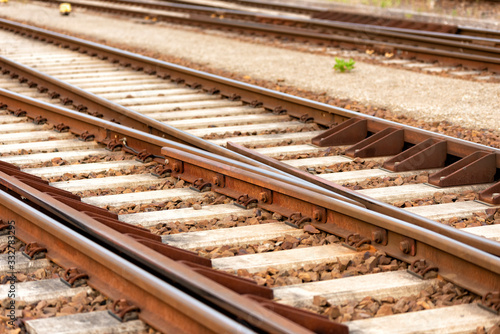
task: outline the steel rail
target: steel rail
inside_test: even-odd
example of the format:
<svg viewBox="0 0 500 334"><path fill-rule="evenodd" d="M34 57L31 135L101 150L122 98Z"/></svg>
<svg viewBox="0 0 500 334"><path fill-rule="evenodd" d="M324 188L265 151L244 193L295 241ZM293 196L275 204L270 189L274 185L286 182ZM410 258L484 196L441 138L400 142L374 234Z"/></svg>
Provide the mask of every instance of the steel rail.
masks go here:
<svg viewBox="0 0 500 334"><path fill-rule="evenodd" d="M203 276L193 275L192 270L183 264L168 259L130 237L104 226L80 209L75 209L54 198L50 194L54 192L50 190L40 191L8 175L9 171L0 166L0 185L22 198L26 198L36 206L43 209L50 214L66 221L94 239L98 239L120 254L125 254L161 277L165 277L170 282L203 300L221 310L226 314L230 314L257 329L271 333L310 333L309 329L300 326L266 309L254 302L248 302L247 298L223 287ZM167 144L176 147L183 147L176 143L159 137L86 115L53 106L6 91L0 90L0 94L10 95L12 100L1 97L0 101L5 101L14 108L23 107L39 108L36 112L40 113L42 109L48 111L42 115L51 121L56 113L59 120L63 119L77 134L83 129L87 129L93 136L93 140L103 143L108 143L116 139L124 139L123 148L139 153L144 149L154 153L162 150L162 144ZM345 328L329 321L319 316L321 323L328 328ZM141 294L130 296L130 300L137 305L141 304ZM269 184L287 184L269 177L259 176L265 178ZM155 154L155 160L164 162L164 158L159 158L160 153ZM15 104L14 100L27 102L24 104ZM304 188L300 186L292 188L296 191ZM302 321L298 315L294 322ZM316 192L312 191L313 196L319 196ZM317 323L313 323L309 327L314 327ZM222 332L234 333L231 330ZM337 333L345 333L343 329ZM308 317L317 317L309 314ZM14 172L14 176L19 174Z"/></svg>
<svg viewBox="0 0 500 334"><path fill-rule="evenodd" d="M353 22L347 21L335 21L319 18L309 19L293 18L269 14L263 14L223 8L209 8L198 5L163 3L155 1L121 0L107 0L103 3L123 4L125 5L138 6L150 9L156 9L186 13L190 15L197 14L207 16L215 15L238 20L249 20L255 22L269 22L275 25L290 26L297 25L305 29L313 31L323 31L329 29L333 30L354 31L364 34L368 33L377 34L381 31L416 35L450 40L462 43L474 43L483 44L487 46L490 44L495 45L500 44L500 32L492 30L486 30L469 27L444 25L447 29L456 33L435 31L419 30L408 28L403 28L366 23ZM73 6L80 7L79 6L98 10L106 8L104 4L100 5L95 5L83 2L73 2ZM53 3L63 3L65 0L37 0L39 1ZM155 17L155 13L151 13L151 17ZM108 9L112 11L113 7Z"/></svg>
<svg viewBox="0 0 500 334"><path fill-rule="evenodd" d="M141 68L146 72L154 72L159 76L182 82L191 87L200 87L206 91L217 92L223 96L240 98L244 102L262 106L269 110L280 112L285 112L289 115L300 119L301 116L308 115L313 118L314 122L328 127L352 118L361 118L368 121L368 131L377 132L388 127L396 127L405 130L404 141L412 144L416 144L426 139L433 138L447 141L447 153L461 158L479 150L484 150L496 153L497 168L500 168L500 150L460 139L455 138L367 115L360 114L349 110L302 98L264 88L181 66L80 39L7 20L0 19L0 26L39 39L92 55L113 60L126 66Z"/></svg>
<svg viewBox="0 0 500 334"><path fill-rule="evenodd" d="M255 175L254 180L261 180L262 186L278 188L284 196L298 197L305 201L305 195L298 195L296 189L288 191L293 185L288 184L285 188L286 180L270 178L267 172L252 166L248 165L193 148L171 141L113 123L91 117L87 115L54 106L4 90L0 90L1 102L7 104L8 109L21 109L26 110L35 109L34 114L41 114L42 110L50 123L53 119L63 121L69 126L69 130L78 134L85 129L94 136L94 140L104 143L108 142L112 139L126 139L127 146L133 147L138 152L144 150L157 156L165 156L162 152L167 149L181 151L204 160L212 162L216 165L222 165L229 169L239 169L242 174ZM491 254L500 255L500 244L432 221L426 220L430 224L424 229L431 229L431 227L441 228L439 233L458 240L463 243L474 244L477 249L490 247ZM327 198L331 198L306 189L302 188L301 192L308 191L307 199L317 201ZM339 200L337 205L355 208L354 204ZM216 187L214 180L214 176L208 178L212 186Z"/></svg>
<svg viewBox="0 0 500 334"><path fill-rule="evenodd" d="M32 99L27 98L21 95L0 88L0 104L5 104L10 111L22 110L26 112L27 116L33 119L41 114L48 123L56 125L62 123L69 127L69 131L80 137L84 132L91 133L96 140L104 142L110 134L109 131L114 131L115 122L99 122L99 118L92 117L85 114L62 108ZM221 156L231 160L226 161L237 161L243 164L250 162L249 165L253 165L262 169L260 173L266 177L280 180L284 182L295 184L305 189L309 189L328 196L349 202L355 205L361 205L354 200L343 196L313 184L298 177L284 173L279 170L264 164L258 162L244 156L243 157L247 159L233 159L234 155L226 154ZM154 155L161 155L161 147L173 145L177 147L186 147L194 146L204 150L204 145L188 145L177 141L175 136L173 140L151 134L155 137L150 137L140 138L140 150L146 150ZM126 132L130 129L126 127L119 127L120 132L116 135L126 135L129 139L137 137L137 133L150 133L133 127L131 128L138 131ZM182 135L184 131L173 128ZM197 137L193 137L198 141L205 142ZM219 155L218 151L212 153ZM104 128L108 132L102 132ZM241 155L237 153L236 157Z"/></svg>
<svg viewBox="0 0 500 334"><path fill-rule="evenodd" d="M201 176L205 179L219 177L219 183L212 184L211 191L235 198L242 195L258 199L258 206L270 211L279 213L291 220L294 212L301 212L302 218L309 218L313 225L324 231L346 238L355 233L368 240L377 248L396 258L411 263L422 258L438 267L441 276L480 295L500 289L500 258L442 235L389 216L323 196L319 196L306 190L301 190L287 184L279 184L271 185L251 172L219 163L213 160L173 148L165 148L161 151L166 155L168 165L172 170L172 176L188 181ZM412 245L408 250L400 246L407 242ZM375 237L379 230L380 234L381 238ZM263 190L267 196L262 196Z"/></svg>
<svg viewBox="0 0 500 334"><path fill-rule="evenodd" d="M314 226L327 232L346 238L351 234L356 233L372 241L375 247L398 259L411 263L417 260L425 259L429 267L437 266L440 275L446 279L484 297L488 292L500 290L500 258L484 252L442 235L391 217L278 181L259 178L258 174L176 148L166 147L161 150L166 158L166 166L170 168L172 176L189 182L200 177L210 180L214 178L219 179L210 186L213 192L236 198L244 194L252 198L259 198L258 206L270 211L279 213L290 218L298 209L303 218L312 217ZM70 221L95 237L103 237L108 241L112 240L120 245L119 251L145 263L158 266L157 271L162 273L167 277L190 277L190 284L195 284L197 289L202 289L193 282L193 276L186 273L185 267L158 260L150 250L138 247L126 237L118 233L110 233L106 230L97 230L92 220L83 213L61 204L54 199L0 172L0 178L2 185L55 215ZM233 312L244 312L228 300L232 294L216 295L210 294L207 298L220 307L229 303ZM127 130L129 135L134 131L139 136L154 136L133 130ZM115 134L106 129L107 136L115 137ZM402 248L401 243L409 243L409 249ZM124 127L110 123L116 129ZM258 196L264 191L268 197ZM378 233L380 238L374 237Z"/></svg>
<svg viewBox="0 0 500 334"><path fill-rule="evenodd" d="M75 228L86 236L96 240L102 247L131 260L148 272L132 271L124 271L121 276L128 281L135 281L141 290L132 289L125 282L119 285L119 292L109 291L110 298L121 299L125 296L128 301L141 307L140 317L146 322L154 327L167 333L180 331L186 333L252 333L256 330L272 333L287 333L310 334L311 331L269 310L255 302L199 274L186 265L171 259L142 244L132 237L121 233L104 225L91 217L0 171L0 185ZM54 249L56 255L50 258L66 267L75 264L91 275L96 272L95 259L101 259L100 249L84 249L86 253L79 255L79 244L73 245L74 238L62 239L62 236L55 240L46 235L45 227L53 234L56 229L46 225L31 228L17 222L24 217L25 211L21 210L12 211L6 206L6 213L2 212L5 218L10 220L15 219L17 227L21 226L21 240L37 241L42 246L49 247L56 241L64 240L64 249ZM191 308L189 304L194 298L185 301L167 299L168 304L158 303L153 300L149 303L150 298L166 298L165 293L153 285L148 284L141 279L141 275L153 279L151 275L168 283L180 287L181 291L212 307L216 307L224 315L208 311L205 305L198 305L199 310ZM115 274L120 272L123 261L114 260L103 259L98 271L112 270L114 274L98 274L94 281L90 278L90 285L101 291L107 291L111 277L115 279ZM85 258L80 262L72 263L66 262L72 255ZM180 325L172 326L171 322L182 320ZM234 320L246 323L249 328L236 323ZM224 319L223 315L229 316L234 319ZM206 328L196 329L196 324ZM172 315L172 310L181 313ZM37 211L32 211L36 218ZM332 326L338 326L332 322Z"/></svg>
<svg viewBox="0 0 500 334"><path fill-rule="evenodd" d="M455 41L451 39L437 38L433 35L423 36L413 33L401 32L401 30L391 30L374 26L346 23L331 23L323 20L322 29L333 29L334 33L318 32L309 29L305 29L252 22L242 22L236 19L225 19L213 18L207 15L190 14L186 16L156 13L152 15L159 20L213 26L226 29L233 29L248 30L261 33L282 36L293 39L331 43L352 47L372 48L379 51L394 51L398 50L407 56L418 55L426 59L430 57L444 61L449 62L453 59L460 60L463 65L470 65L480 68L488 67L489 70L500 71L499 48L467 43L463 43L466 40L474 40L474 37L464 37L464 40ZM143 10L112 8L94 4L76 3L73 5L100 10L105 9L113 12L140 17L146 15ZM292 20L303 24L310 25L311 21ZM273 20L272 16L268 20ZM414 46L417 42L419 46ZM54 0L58 2L63 0Z"/></svg>
<svg viewBox="0 0 500 334"><path fill-rule="evenodd" d="M395 20L403 22L409 22L417 24L426 24L426 22L396 18L390 18L365 14L357 14L350 11L344 11L336 9L332 11L325 7L293 5L292 4L272 2L257 0L220 0L224 2L233 3L251 7L270 9L294 13L310 15L314 17L330 12L342 14L346 16L355 15L368 19ZM454 31L454 35L475 36L485 38L500 39L500 31L459 25L430 23L431 26L439 26L438 30L445 30ZM181 0L168 0L169 3L189 4L188 2ZM491 0L495 2L499 0ZM346 23L350 21L342 21Z"/></svg>
<svg viewBox="0 0 500 334"><path fill-rule="evenodd" d="M10 195L4 191L0 191L0 218L4 222L15 221L15 237L26 243L35 242L47 248L47 257L57 264L65 268L76 267L89 276L87 283L113 300L124 299L140 307L139 317L154 328L168 332L211 333L253 333L253 331L233 320L138 266L126 260L99 244L83 236L67 226L35 209L27 203ZM104 227L89 217L77 211L67 209L64 213L70 216L88 232L93 231L97 234L105 235L144 252L159 261L159 266L175 265L171 259L160 257L136 242L133 238L124 236L109 228ZM25 185L7 174L0 172L0 185L9 188L28 189ZM32 189L24 193L28 197L35 197L39 200L55 201ZM187 273L185 268L179 268L195 282L198 278L196 273ZM60 210L64 209L53 204Z"/></svg>
<svg viewBox="0 0 500 334"><path fill-rule="evenodd" d="M20 109L28 112L28 117L34 118L35 115L43 115L49 123L56 124L63 122L69 127L69 131L78 135L85 131L93 135L96 141L106 143L112 138L126 138L127 145L133 147L138 151L145 150L153 155L162 156L161 147L169 147L183 150L223 164L239 168L260 175L260 178L265 179L270 183L279 181L285 183L295 184L302 188L321 193L314 188L308 188L307 184L290 182L288 178L273 174L272 172L190 147L176 142L124 127L118 124L94 118L84 114L50 105L15 93L0 89L0 102L7 105L8 109L13 111ZM500 244L496 242L468 233L463 232L454 228L396 208L390 205L356 193L348 189L324 180L320 183L317 177L308 177L306 173L296 173L296 170L289 168L289 172L316 184L321 187L325 187L332 192L344 195L338 199L351 198L350 203L356 205L360 203L370 209L411 223L449 237L492 254L500 256ZM277 168L282 168L279 163L274 165L272 161L262 160ZM334 197L328 192L322 192L323 195ZM261 157L253 155L252 158L261 159ZM241 153L248 154L245 150ZM229 144L229 148L235 147ZM214 182L210 178L208 182Z"/></svg>
<svg viewBox="0 0 500 334"><path fill-rule="evenodd" d="M500 169L500 150L454 138L384 120L343 109L250 85L179 66L140 56L127 52L121 53L116 49L107 47L58 34L52 34L45 30L37 28L31 28L15 23L7 22L10 28L21 27L25 33L38 34L34 37L48 39L72 48L80 47L81 51L115 59L125 64L131 64L156 71L158 74L182 79L189 85L201 85L207 90L211 89L219 91L222 95L229 96L237 95L245 102L257 101L269 110L286 111L289 115L299 118L304 115L312 116L315 122L325 125L342 122L351 118L360 118L367 121L367 128L369 132L375 133L388 128L395 128L404 130L404 142L415 145L428 139L442 140L446 142L446 155L463 158L477 151L482 151L494 153L496 158L496 167ZM372 209L390 215L394 215L394 208L373 199L363 198L353 194L351 198L358 198ZM407 219L420 226L428 226L432 229L442 229L438 224L422 217L398 212L397 217L404 215ZM485 250L494 254L499 254L498 246L492 245ZM468 237L466 243L480 247L479 243ZM351 196L342 190L337 190L329 188L341 194ZM4 19L0 22L5 23Z"/></svg>

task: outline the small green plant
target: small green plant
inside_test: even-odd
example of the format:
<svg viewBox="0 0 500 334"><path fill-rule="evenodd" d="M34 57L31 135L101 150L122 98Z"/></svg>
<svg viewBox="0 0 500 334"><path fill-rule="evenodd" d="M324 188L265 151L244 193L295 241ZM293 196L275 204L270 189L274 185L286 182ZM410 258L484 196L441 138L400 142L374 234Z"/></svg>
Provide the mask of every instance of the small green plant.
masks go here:
<svg viewBox="0 0 500 334"><path fill-rule="evenodd" d="M335 60L334 70L339 71L342 73L348 71L352 71L350 70L354 69L355 62L353 59L349 59L348 61L336 57Z"/></svg>

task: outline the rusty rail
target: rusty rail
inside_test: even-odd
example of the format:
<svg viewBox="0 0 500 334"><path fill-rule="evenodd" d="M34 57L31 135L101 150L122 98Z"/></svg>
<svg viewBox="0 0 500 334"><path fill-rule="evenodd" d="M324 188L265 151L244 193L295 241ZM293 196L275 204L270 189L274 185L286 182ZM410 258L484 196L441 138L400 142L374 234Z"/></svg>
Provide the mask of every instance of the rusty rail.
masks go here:
<svg viewBox="0 0 500 334"><path fill-rule="evenodd" d="M347 327L331 322L324 317L294 309L291 316L289 307L271 302L272 291L213 270L209 261L190 252L183 251L160 243L158 237L143 229L119 222L116 215L84 203L70 193L49 186L39 178L23 172L8 163L0 163L0 188L14 195L19 199L24 198L37 208L50 215L66 222L86 235L105 244L114 251L127 257L142 267L146 266L152 274L178 286L182 286L183 290L234 319L250 324L251 329L273 333L323 333L332 332L341 334L346 333ZM165 162L160 153L163 143L180 147L184 146L168 140L75 112L31 100L33 109L39 103L38 112L44 107L68 119L75 118L68 129L87 128L87 137L115 148L120 148L134 154L154 155L155 160ZM140 314L144 320L158 328L174 329L162 323L176 318L168 314L155 315L154 310L162 305L152 303L153 307ZM27 237L22 240L35 239L43 248L54 243L52 239L37 237L44 232L29 228ZM112 298L122 298L124 294L132 304L141 305L144 301L141 294L132 290L120 295L110 292ZM98 278L91 284L101 291L108 291L101 288L109 282ZM66 263L64 256L53 257L56 263L68 267L73 263ZM93 264L84 261L84 265L79 265L83 272L92 272ZM13 100L9 100L9 105L16 98L21 101L23 98L11 92ZM184 332L202 332L188 327ZM54 116L47 112L43 115L50 119ZM225 329L221 332L233 333L234 331ZM278 181L268 178L273 185ZM232 290L227 289L215 282L223 284ZM221 331L217 327L214 332ZM292 318L292 322L285 318ZM171 172L163 169L167 173Z"/></svg>
<svg viewBox="0 0 500 334"><path fill-rule="evenodd" d="M169 167L173 176L190 182L201 177L208 180L218 177L218 183L212 184L211 191L237 199L242 196L257 199L258 206L289 218L290 222L297 224L305 221L312 222L314 226L324 231L345 238L353 234L358 234L379 249L394 257L410 263L423 258L430 264L439 268L439 274L449 280L481 295L490 291L497 291L500 287L500 259L496 256L483 252L455 240L395 218L381 214L340 201L315 194L278 182L269 183L249 171L222 164L208 158L202 157L173 148L164 148L162 151L168 161L167 167ZM408 249L402 247L403 242L413 245Z"/></svg>
<svg viewBox="0 0 500 334"><path fill-rule="evenodd" d="M445 148L444 155L451 160L459 160L479 151L494 153L496 170L500 169L500 150L412 127L366 115L362 115L351 111L273 91L179 66L93 43L8 21L0 19L0 24L13 30L17 29L24 34L30 34L33 38L42 39L97 56L115 60L123 64L140 68L146 71L154 71L157 75L183 81L189 86L199 86L208 91L216 91L225 96L238 96L245 102L263 106L278 113L286 112L291 116L298 118L311 118L317 123L327 126L334 124L340 124L344 133L356 133L356 129L361 126L362 130L360 140L374 133L382 134L389 129L397 129L399 134L399 140L403 140L402 148L416 146L427 141L443 141ZM381 202L354 194L341 187L334 187L328 186L330 190L359 202L375 211L394 216L441 233L452 233L447 235L455 235L455 232L450 232L443 231L443 227L432 221L418 216L398 211ZM500 255L498 245L491 244L484 248L484 243L464 235L461 241L482 249L493 254ZM500 199L496 194L496 187L483 192L482 199L494 203ZM318 137L319 145L328 144L328 140L336 137L331 132L340 133L337 128L325 132L324 137L330 137L326 142ZM377 145L384 145L390 137L380 139ZM352 125L343 121L350 120L356 123ZM288 168L287 173L297 173Z"/></svg>
<svg viewBox="0 0 500 334"><path fill-rule="evenodd" d="M136 138L140 138L136 144L142 150L154 155L161 155L161 147L173 145L180 148L189 149L191 146L159 136L140 137L139 134L148 133L143 131L139 132L123 126L119 127L118 133L114 133L117 123L104 121L100 122L98 118L90 117L82 113L77 112L62 108L32 99L24 97L20 95L0 88L0 104L4 104L8 109L14 112L20 110L27 116L32 119L42 115L49 124L63 124L70 131L81 138L87 140L95 140L103 142L110 143L113 136L126 136L128 143L133 142ZM250 162L251 165L262 168L260 172L264 176L278 179L284 182L293 183L306 189L309 189L337 199L346 201L356 205L361 205L354 200L340 195L305 181L300 178L289 175L267 165L262 164L238 154L236 157L241 156L245 159L232 159L235 155L227 154L219 156L226 158L226 161L245 163ZM205 143L204 141L180 130L173 128L174 133L177 132L181 135L185 134L192 137L198 142ZM204 145L193 145L196 147L204 148ZM213 144L207 143L213 146L226 150ZM119 147L124 145L122 143L118 143ZM215 157L217 152L213 152Z"/></svg>
<svg viewBox="0 0 500 334"><path fill-rule="evenodd" d="M75 267L88 275L87 283L112 299L125 299L131 303L140 306L140 318L155 328L173 332L208 333L252 333L254 332L162 280L134 264L125 260L102 246L86 238L54 219L33 208L24 201L20 200L0 190L0 218L3 222L14 221L16 237L27 243L34 242L47 248L47 257L57 264L65 268ZM137 247L135 251L143 251L145 255L162 263L164 267L168 265L179 266L169 259L159 256L130 237L124 236L107 227L98 226L98 222L75 210L68 210L63 212L77 221L87 232L94 231L99 234L108 236L129 247ZM57 210L64 210L63 206L58 206L48 195L36 194L36 190L31 189L12 177L0 171L0 183L2 187L8 184L10 188L29 189L31 196L36 196L40 200L52 202ZM194 281L198 279L203 283L203 278L198 278L195 273L186 272L186 268L175 268Z"/></svg>
<svg viewBox="0 0 500 334"><path fill-rule="evenodd" d="M108 59L126 66L143 70L147 73L155 73L159 76L182 82L191 87L199 87L206 91L217 92L224 96L238 96L244 102L262 106L269 110L290 115L299 119L306 115L315 122L328 127L353 118L359 118L366 121L366 132L373 133L392 127L405 130L403 138L406 143L414 145L426 139L433 138L447 141L447 153L459 157L464 157L478 150L496 150L486 146L416 128L358 113L344 109L244 83L150 58L72 37L2 19L0 19L0 26L7 30L16 31L36 39L43 40L98 57ZM497 168L500 168L500 155L496 154Z"/></svg>
<svg viewBox="0 0 500 334"><path fill-rule="evenodd" d="M207 152L200 154L191 147L191 153L185 151L182 145L116 124L100 120L75 112L67 111L68 118L74 115L76 121L69 127L79 133L78 125L87 129L94 135L94 140L104 143L124 143L121 139L126 138L126 145L138 153L145 151L165 158L164 172L192 183L201 178L210 184L212 190L236 199L241 197L254 198L260 207L291 218L295 212L300 212L299 221L310 221L317 227L330 233L345 237L353 233L366 237L377 247L385 251L390 255L408 262L422 258L439 267L439 273L444 277L479 294L498 290L500 265L498 257L479 250L480 247L488 249L492 246L493 254L498 255L499 244L491 241L449 228L453 233L452 237L462 236L465 240L478 244L477 249L451 238L385 215L293 185L265 176L254 167L229 160L229 164L221 157L214 159L212 154ZM415 253L407 254L399 249L400 243L408 238L416 247ZM29 99L26 99L32 107L43 108L56 112L59 108ZM18 107L22 98L10 92L12 101L17 101ZM454 267L466 268L457 275ZM381 239L375 236L381 233L387 237ZM483 285L477 284L480 277ZM161 163L164 158L156 158Z"/></svg>

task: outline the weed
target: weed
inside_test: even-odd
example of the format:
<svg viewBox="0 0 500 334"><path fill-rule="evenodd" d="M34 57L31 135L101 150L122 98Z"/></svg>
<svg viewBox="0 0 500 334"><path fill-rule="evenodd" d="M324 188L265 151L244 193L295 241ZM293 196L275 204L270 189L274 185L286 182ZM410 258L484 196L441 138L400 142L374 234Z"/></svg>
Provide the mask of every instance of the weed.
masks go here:
<svg viewBox="0 0 500 334"><path fill-rule="evenodd" d="M354 69L355 62L352 58L347 61L346 60L335 57L335 61L334 70L342 72L342 73L346 71L350 71L353 69Z"/></svg>

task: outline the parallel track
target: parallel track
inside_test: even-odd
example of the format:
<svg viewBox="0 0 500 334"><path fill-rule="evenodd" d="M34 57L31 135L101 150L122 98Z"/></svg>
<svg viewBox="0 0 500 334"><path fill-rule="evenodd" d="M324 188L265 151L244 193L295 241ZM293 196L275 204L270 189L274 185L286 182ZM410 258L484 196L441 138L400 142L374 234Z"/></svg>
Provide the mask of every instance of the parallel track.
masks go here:
<svg viewBox="0 0 500 334"><path fill-rule="evenodd" d="M156 2L140 2L128 0L114 0L109 4L85 1L73 2L74 6L88 8L102 12L107 12L142 18L146 16L161 21L199 26L259 35L272 36L290 41L307 42L324 46L332 46L350 49L366 50L383 54L391 53L399 58L416 59L430 63L439 62L443 64L456 66L461 65L466 68L496 72L500 70L499 54L500 36L493 31L483 31L461 27L443 27L435 29L447 32L417 30L404 28L404 24L400 24L403 28L379 26L371 24L297 18L282 16L258 14L250 12L200 7L188 5L166 5ZM470 31L473 36L466 35L465 31ZM61 0L49 0L60 4ZM465 32L462 34L454 34L459 31Z"/></svg>
<svg viewBox="0 0 500 334"><path fill-rule="evenodd" d="M36 122L54 125L62 123L66 126L59 126L59 130L68 128L70 132L83 137L84 129L88 131L85 137L107 145L111 149L122 149L134 155L144 150L138 157L146 161L153 159L157 163L162 164L165 158L165 168L154 171L161 174L170 175L169 182L165 183L164 179L151 176L135 162L127 158L123 161L100 164L93 158L86 164L73 165L89 154L84 152L63 153L61 143L57 143L51 148L42 148L41 144L33 144L39 140L44 140L47 145L57 137L71 136L71 134L44 134L42 125L35 126L29 133L18 125L14 131L20 133L14 141L20 140L26 142L28 152L17 158L14 151L9 151L7 156L1 158L6 162L13 163L23 168L23 172L40 176L51 181L53 186L77 193L85 203L90 203L107 208L119 215L117 220L134 225L150 226L154 233L163 234L162 241L182 248L196 249L200 255L212 257L224 257L212 260L212 266L221 269L242 269L237 273L243 276L249 276L260 284L272 286L277 282L262 282L253 274L263 270L269 273L299 266L310 268L311 264L304 264L303 255L295 255L297 251L307 253L306 258L316 259L313 266L321 265L339 257L335 262L343 268L337 270L345 270L353 264L366 266L372 274L378 272L371 270L378 266L378 271L390 271L399 268L405 268L404 262L411 263L423 257L427 262L420 270L431 271L432 266L437 266L439 275L481 296L487 297L489 291L498 291L498 258L485 252L498 255L498 243L455 230L415 215L402 212L389 205L331 183L322 181L317 177L311 180L339 194L336 199L329 198L332 194L325 191L320 195L316 187L310 185L308 190L298 190L305 184L292 177L257 169L240 163L163 140L163 139L142 134L106 123L107 131L97 130L98 121L87 121L87 125L83 125L56 107L51 107L31 101L24 101L21 97L4 92L0 101L12 112L19 109L26 113L32 119L41 116ZM342 121L346 119L353 119L354 113L302 100L249 86L201 73L128 54L120 54L115 50L93 44L89 44L62 36L50 36L47 31L36 30L3 21L4 25L21 29L42 38L74 48L78 42L79 50L102 57L115 58L119 64L130 62L129 67L142 67L147 73L154 64L155 74L165 77L169 70L170 79L175 78L174 83L122 67L110 64L85 55L75 57L74 53L57 48L57 53L37 42L33 43L29 52L22 52L23 41L19 39L19 47L12 56L15 60L35 64L38 69L77 85L85 85L85 80L93 83L86 88L98 94L102 94L110 100L126 105L130 110L96 98L90 99L76 88L58 87L56 81L47 79L35 71L27 69L4 58L1 64L6 78L1 82L11 90L27 93L26 86L38 86L42 92L46 88L55 94L59 94L62 102L76 107L80 110L109 119L113 118L123 124L129 123L138 128L141 121L148 121L147 131L161 134L162 130L170 138L182 137L182 142L194 145L204 145L204 149L215 150L219 153L251 163L249 160L198 140L180 131L162 126L160 122L138 116L130 111L137 109L144 113L156 111L160 112L170 119L169 115L175 115L177 110L179 120L183 119L188 132L194 134L206 132L208 137L213 137L212 133L219 132L223 138L211 140L213 144L225 144L228 140L252 147L286 141L288 145L270 149L266 147L259 151L261 155L268 150L282 152L281 160L289 165L299 164L307 170L311 168L309 157L316 155L323 150L310 144L309 140L324 132L319 129L335 121L345 125ZM392 141L402 135L402 146L390 145L391 152L417 146L419 142L427 140L436 150L432 162L450 166L456 161L463 162L465 157L471 155L478 156L477 150L491 152L484 161L480 159L476 164L490 177L489 182L498 181L498 170L500 162L498 150L450 138L372 118L366 116L366 122L362 120L355 123L356 128L366 126L366 135L371 134L370 140L387 133ZM242 246L232 251L241 252L248 252L244 245L265 245L256 253L261 253L247 259L256 265L273 246L280 251L271 253L292 254L283 263L267 262L261 268L257 265L252 269L243 262L244 256L229 257L224 251L232 250L236 244ZM141 187L148 187L153 184L170 184L169 188L175 184L180 192L155 189L142 193L143 188L124 183L119 185L112 180L128 179L117 175L132 173L137 169L146 176ZM385 157L374 160L387 160L387 151L381 151L376 144L358 144L353 149L345 148L346 142L339 147L329 149L329 155L333 152L352 152L355 157L371 158L365 154ZM332 233L351 243L360 252L343 250L334 239L328 239L329 246L315 246L314 235L318 235L320 239L328 236L321 231ZM245 228L235 227L230 232L197 233L193 232L176 235L170 233L208 229L239 225L250 225L267 222L257 228L261 232L265 231L264 235L255 235L251 226ZM461 243L387 216L380 213L388 213L409 222L440 232L484 250L480 251ZM356 165L357 161L341 160L334 156L325 156L314 160L316 166L337 164ZM471 330L476 328L475 324L489 326L498 321L498 317L491 316L475 309L471 310L467 310L481 316L481 320L475 322ZM263 119L264 125L244 125L250 122L237 116L227 117L233 113L248 114L250 111ZM289 299L288 304L304 306L285 288L279 289L275 288L273 293L284 301ZM362 182L367 176L359 177L357 172L352 174L336 173L342 182L357 180ZM330 298L332 291L330 287L324 296L334 305L351 302L366 296L342 300L335 300ZM282 135L269 134L262 135L262 128L269 128L272 123L286 126L277 128L276 132L286 132ZM247 209L239 209L233 206L224 204L213 205L219 209L210 209L211 203L230 202L232 198ZM403 165L417 166L420 154L406 162L407 157L396 159ZM456 174L448 175L438 174L438 182L446 183L455 182ZM482 199L496 203L495 188L482 194ZM68 59L78 59L78 63L71 68L65 64L63 73L59 72L59 62L67 62ZM403 261L392 263L390 257L386 265L385 256L369 247L367 243L391 256ZM322 140L318 137L315 141L318 145L336 144L334 135ZM272 115L266 117L266 110L274 110L277 114L286 110L291 116L291 120L284 120L287 116ZM209 113L203 117L190 120L186 119L187 110L193 110L199 117L204 111ZM110 83L125 78L136 87L124 87L122 83L113 87ZM306 131L306 138L295 139L304 132L289 131L295 127L302 130L312 127L313 131ZM354 321L348 325L351 329L374 325ZM206 194L183 188L191 185L202 191L209 190L217 195ZM44 64L32 57L31 53L36 53L53 64ZM143 93L145 87L141 85L150 85L148 96L137 97L137 89ZM227 146L250 155L257 154L231 144ZM366 251L372 264L368 266L364 259L359 259L359 255ZM159 219L158 213L165 209L173 210L166 221L163 213ZM297 159L295 163L286 158L292 155L304 155L303 159ZM286 171L302 177L307 177L306 173L291 170L287 167ZM208 130L195 124L201 120L207 120ZM228 124L237 124L239 129L233 130L226 128ZM101 88L95 86L95 82L100 76L102 81ZM52 151L35 156L37 149ZM213 214L213 221L204 223L208 214ZM317 259L313 252L318 249L323 259ZM476 210L486 210L484 206L467 211L469 215ZM302 241L310 239L312 244L303 243L302 247L296 248ZM382 130L388 126L397 127L396 131ZM360 208L360 206L376 209L379 213ZM371 294L377 298L383 298L372 290L367 294ZM378 176L387 177L383 172L373 170ZM275 167L282 168L286 167L270 160ZM191 208L186 210L175 206L180 204ZM446 191L446 189L433 189L432 193ZM409 278L404 278L408 284L416 284ZM418 175L422 173L411 170L410 175ZM185 85L195 88L194 95ZM280 246L286 242L290 243L290 248ZM304 231L295 229L289 225L304 228ZM286 285L297 283L297 280L290 280ZM305 140L308 144L293 145ZM305 123L293 121L300 117ZM128 189L133 191L134 195L127 195ZM329 326L320 320L316 320L323 326ZM268 269L270 263L278 268ZM182 180L186 183L184 187L177 180ZM249 209L256 204L259 210ZM185 217L188 211L195 216ZM446 150L442 145L441 139L446 143ZM45 168L46 164L59 166ZM474 187L487 188L489 184ZM404 188L391 188L392 192ZM416 287L426 288L417 282ZM53 54L53 59L48 59L48 54ZM424 156L429 153L428 149L423 151ZM111 164L114 172L108 172ZM78 188L84 184L88 184L86 188ZM389 288L389 294L397 294ZM342 315L341 320L350 320ZM213 95L205 94L209 89ZM307 275L311 271L303 268ZM325 304L321 299L317 305ZM221 95L214 98L214 92ZM16 83L20 81L24 84L20 86ZM467 168L475 168L474 163ZM195 218L199 214L205 218ZM121 112L128 116L119 116ZM355 142L363 141L359 137ZM438 169L443 166L431 166ZM109 196L97 196L102 193ZM396 299L408 296L404 294ZM33 97L40 97L37 92ZM219 117L222 110L224 117ZM216 115L214 119L206 118ZM140 122L135 124L131 119ZM269 215L274 213L273 220ZM218 250L209 256L208 253ZM108 178L112 173L116 176ZM439 284L438 280L431 284ZM476 321L468 318L468 322ZM102 149L101 154L107 155ZM471 296L470 301L477 297ZM226 197L218 198L221 194ZM223 213L216 213L220 209ZM228 214L233 217L227 219ZM188 100L182 97L189 96ZM457 274L456 269L462 272ZM265 295L269 292L260 292ZM268 325L272 326L271 319ZM310 300L311 296L304 298ZM114 109L114 114L109 111ZM217 127L212 127L219 122ZM67 150L72 150L70 145ZM171 148L161 149L166 146ZM458 263L462 264L457 268Z"/></svg>

